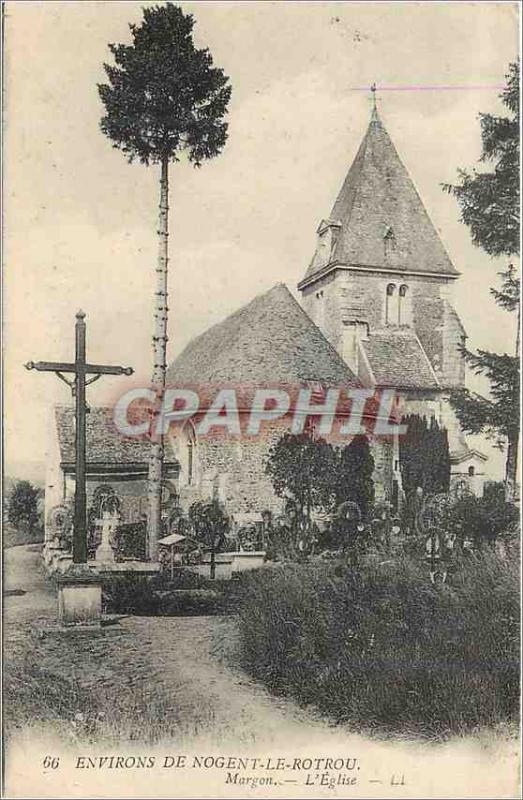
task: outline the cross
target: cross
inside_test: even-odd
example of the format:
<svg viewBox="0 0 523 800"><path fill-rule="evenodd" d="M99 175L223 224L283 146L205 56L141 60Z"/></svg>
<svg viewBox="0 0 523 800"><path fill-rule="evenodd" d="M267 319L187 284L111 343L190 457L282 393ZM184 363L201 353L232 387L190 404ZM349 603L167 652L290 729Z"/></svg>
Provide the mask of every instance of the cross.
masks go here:
<svg viewBox="0 0 523 800"><path fill-rule="evenodd" d="M377 111L376 97L376 93L377 89L376 84L375 82L371 85L370 90L372 94L373 104L373 111Z"/></svg>
<svg viewBox="0 0 523 800"><path fill-rule="evenodd" d="M28 369L54 373L71 387L75 402L75 505L72 549L73 563L83 564L87 562L86 486L86 387L104 375L133 375L133 369L129 367L90 364L86 362L86 332L85 313L81 310L76 314L75 335L75 363L58 362L30 361L24 365ZM64 376L69 373L75 377L70 381ZM87 374L93 377L86 378Z"/></svg>

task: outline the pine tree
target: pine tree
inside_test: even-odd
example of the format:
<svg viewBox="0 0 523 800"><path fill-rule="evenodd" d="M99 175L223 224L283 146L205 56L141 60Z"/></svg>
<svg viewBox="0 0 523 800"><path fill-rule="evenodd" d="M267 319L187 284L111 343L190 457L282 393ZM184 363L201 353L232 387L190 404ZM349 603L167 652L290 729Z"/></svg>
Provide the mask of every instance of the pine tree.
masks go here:
<svg viewBox="0 0 523 800"><path fill-rule="evenodd" d="M443 187L456 197L461 210L461 220L469 227L473 243L492 256L513 256L519 254L520 215L519 171L519 63L512 63L509 68L506 87L500 97L510 116L480 115L482 150L481 162L492 162L492 171L458 171L459 183ZM507 270L500 273L502 280L501 289L491 288L495 302L508 311L518 313L515 354L498 354L483 350L474 352L461 348L467 363L476 374L485 376L490 381L490 397L486 398L463 389L452 392L451 401L464 432L474 434L483 433L498 444L507 443L506 473L505 478L507 499L512 499L517 477L517 453L519 437L519 347L520 281L513 265L509 264Z"/></svg>
<svg viewBox="0 0 523 800"><path fill-rule="evenodd" d="M223 70L215 67L208 49L196 49L192 37L194 18L171 3L144 8L142 25L130 25L132 45L109 44L116 65L103 64L109 83L97 86L105 110L100 129L127 157L130 162L137 159L145 165L160 164L159 245L154 317L152 386L161 402L165 388L167 329L168 220L169 162L178 162L182 153L196 166L220 153L227 139L227 125L224 121L231 90ZM163 461L163 441L161 436L153 435L148 481L148 558L157 560L161 520L161 488Z"/></svg>

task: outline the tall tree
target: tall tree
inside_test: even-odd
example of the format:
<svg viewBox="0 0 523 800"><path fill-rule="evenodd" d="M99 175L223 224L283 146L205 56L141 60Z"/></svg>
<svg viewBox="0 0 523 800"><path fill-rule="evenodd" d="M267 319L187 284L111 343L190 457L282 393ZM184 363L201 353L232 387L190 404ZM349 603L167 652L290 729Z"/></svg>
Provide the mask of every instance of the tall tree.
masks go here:
<svg viewBox="0 0 523 800"><path fill-rule="evenodd" d="M109 44L115 65L103 64L109 83L98 85L98 92L106 110L101 122L101 129L117 148L121 149L131 163L136 158L145 165L156 164L160 165L159 244L154 320L152 386L161 402L165 388L167 331L168 257L168 224L169 162L178 162L182 153L198 168L205 159L212 158L219 154L227 139L227 125L224 119L231 92L228 78L220 68L215 67L209 50L196 48L193 39L194 18L171 3L144 8L142 25L130 25L132 44ZM148 481L148 558L156 561L161 527L161 487L163 460L163 437L153 434Z"/></svg>
<svg viewBox="0 0 523 800"><path fill-rule="evenodd" d="M363 435L358 435L345 447L338 452L339 465L336 471L336 504L339 505L347 501L355 502L360 509L363 519L367 519L374 500L374 485L373 481L374 461L367 437Z"/></svg>
<svg viewBox="0 0 523 800"><path fill-rule="evenodd" d="M406 433L399 438L400 462L402 485L406 500L408 524L413 529L416 506L416 499L418 490L422 490L424 495L448 492L450 484L450 458L447 431L439 426L434 417L429 420L418 415L409 415L401 420L407 427Z"/></svg>
<svg viewBox="0 0 523 800"><path fill-rule="evenodd" d="M508 117L480 113L482 149L481 162L492 164L491 170L469 172L458 170L459 182L455 185L446 184L444 188L455 196L461 209L461 220L469 227L473 243L493 257L519 255L520 209L519 174L519 63L512 63L509 67L506 86L500 97L509 113ZM507 442L506 472L505 477L507 499L512 499L517 477L517 455L519 436L519 351L520 281L513 265L509 264L507 270L500 273L502 280L501 289L490 289L495 301L508 312L517 312L517 328L515 354L498 354L483 350L472 352L463 347L464 358L475 373L485 376L490 381L490 397L486 398L464 389L455 391L451 396L451 401L464 431L472 434L483 433L498 443Z"/></svg>

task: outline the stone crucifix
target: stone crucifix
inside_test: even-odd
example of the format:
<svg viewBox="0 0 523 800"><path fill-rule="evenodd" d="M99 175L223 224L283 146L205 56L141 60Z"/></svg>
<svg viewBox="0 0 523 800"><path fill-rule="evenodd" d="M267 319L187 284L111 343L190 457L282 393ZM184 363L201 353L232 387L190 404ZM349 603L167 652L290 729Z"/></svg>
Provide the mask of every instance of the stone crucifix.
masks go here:
<svg viewBox="0 0 523 800"><path fill-rule="evenodd" d="M81 310L76 314L75 333L75 363L53 362L36 362L30 361L25 364L27 369L54 373L71 387L75 402L75 496L72 553L74 564L87 564L86 487L86 386L98 379L103 375L133 375L133 369L129 367L90 364L86 362L86 332L85 313ZM64 374L74 374L73 380L68 380Z"/></svg>

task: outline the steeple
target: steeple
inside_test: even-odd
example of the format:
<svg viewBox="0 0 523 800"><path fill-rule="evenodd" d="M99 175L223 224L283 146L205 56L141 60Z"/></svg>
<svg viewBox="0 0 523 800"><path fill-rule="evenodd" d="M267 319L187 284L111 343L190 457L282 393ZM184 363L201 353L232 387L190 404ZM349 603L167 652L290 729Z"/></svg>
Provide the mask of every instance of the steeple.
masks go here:
<svg viewBox="0 0 523 800"><path fill-rule="evenodd" d="M330 266L352 267L445 275L451 278L458 275L424 207L421 199L379 115L376 102L376 86L372 85L373 105L368 128L327 220L320 224L317 249L300 288L320 272L324 274Z"/></svg>

